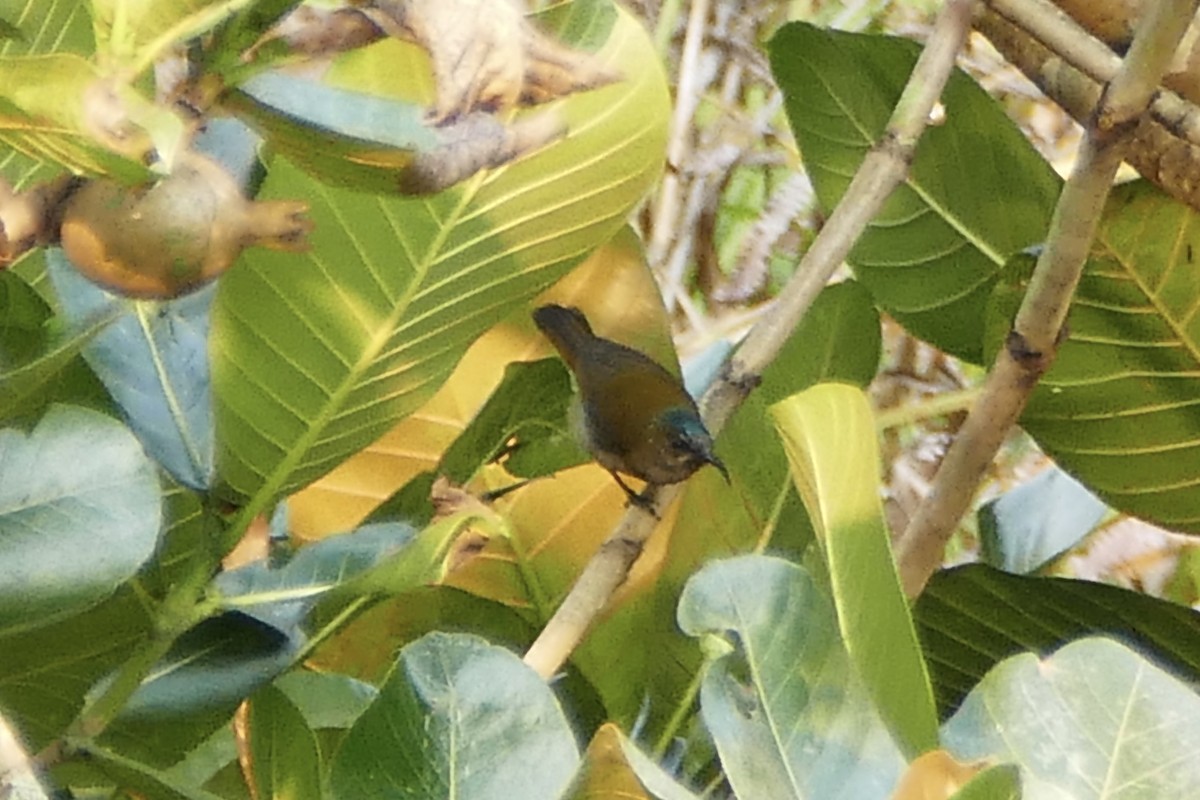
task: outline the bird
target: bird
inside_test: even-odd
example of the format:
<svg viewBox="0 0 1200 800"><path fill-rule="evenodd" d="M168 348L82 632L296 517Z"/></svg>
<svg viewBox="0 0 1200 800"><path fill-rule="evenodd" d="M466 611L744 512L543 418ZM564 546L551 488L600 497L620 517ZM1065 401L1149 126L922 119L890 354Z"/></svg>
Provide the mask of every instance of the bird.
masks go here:
<svg viewBox="0 0 1200 800"><path fill-rule="evenodd" d="M730 473L714 452L713 438L702 421L697 406L678 378L642 352L595 334L583 313L576 308L552 304L535 308L532 320L558 352L574 376L577 390L569 411L570 430L578 442L611 474L633 504L648 510L652 507L648 495L636 493L621 477L623 473L647 482L647 493L651 488L683 481L706 464L714 466L728 482Z"/></svg>

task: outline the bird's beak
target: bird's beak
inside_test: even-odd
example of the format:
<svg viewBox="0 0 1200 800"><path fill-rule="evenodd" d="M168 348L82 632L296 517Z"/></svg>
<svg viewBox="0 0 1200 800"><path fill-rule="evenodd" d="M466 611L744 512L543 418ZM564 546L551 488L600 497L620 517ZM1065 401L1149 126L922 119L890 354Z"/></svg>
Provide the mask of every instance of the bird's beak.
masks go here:
<svg viewBox="0 0 1200 800"><path fill-rule="evenodd" d="M709 453L706 458L707 463L711 464L721 473L727 484L730 484L730 477L727 469L723 462L714 454Z"/></svg>

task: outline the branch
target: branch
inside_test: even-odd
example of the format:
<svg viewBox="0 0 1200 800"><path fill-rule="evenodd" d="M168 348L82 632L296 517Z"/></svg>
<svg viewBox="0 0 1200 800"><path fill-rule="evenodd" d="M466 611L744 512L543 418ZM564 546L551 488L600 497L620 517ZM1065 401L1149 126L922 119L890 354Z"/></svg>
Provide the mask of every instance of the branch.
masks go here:
<svg viewBox="0 0 1200 800"><path fill-rule="evenodd" d="M865 158L856 175L770 312L757 323L726 366L721 379L708 390L701 402L706 425L716 434L753 388L865 228L906 174L917 142L942 91L967 33L977 0L947 0L880 141ZM525 661L546 678L557 672L629 573L654 525L654 517L633 507L585 567L578 581L525 656ZM658 490L655 505L664 509L680 491L679 485Z"/></svg>
<svg viewBox="0 0 1200 800"><path fill-rule="evenodd" d="M945 545L970 503L980 479L1022 411L1036 383L1054 361L1069 307L1117 169L1127 150L1140 117L1147 109L1196 8L1196 0L1162 0L1148 6L1124 63L1110 83L1088 127L1074 171L1064 187L1051 222L1050 234L1004 348L998 353L979 400L941 464L931 492L919 508L900 541L897 554L902 582L909 597L915 597L942 562Z"/></svg>
<svg viewBox="0 0 1200 800"><path fill-rule="evenodd" d="M975 26L1010 61L1077 120L1085 122L1094 110L1103 84L1113 80L1122 61L1106 45L1047 0L988 0L989 11L978 18ZM1148 116L1142 117L1125 157L1137 171L1177 199L1200 209L1200 168L1194 154L1200 143L1200 110L1190 100L1164 88L1155 96ZM1168 86L1183 85L1169 79L1180 76L1168 74Z"/></svg>

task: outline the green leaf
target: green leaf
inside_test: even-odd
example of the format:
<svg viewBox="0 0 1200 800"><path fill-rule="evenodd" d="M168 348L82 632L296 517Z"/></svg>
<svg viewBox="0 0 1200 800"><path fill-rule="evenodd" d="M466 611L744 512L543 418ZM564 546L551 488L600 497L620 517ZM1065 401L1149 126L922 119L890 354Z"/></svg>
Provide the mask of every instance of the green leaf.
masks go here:
<svg viewBox="0 0 1200 800"><path fill-rule="evenodd" d="M549 686L512 653L473 636L433 633L404 648L376 699L350 731L335 758L331 774L332 796L357 800L400 797L441 798L512 798L559 800L580 762L573 735Z"/></svg>
<svg viewBox="0 0 1200 800"><path fill-rule="evenodd" d="M1186 607L1116 587L1075 579L1014 576L982 565L967 565L935 574L913 609L928 657L942 716L948 715L985 673L1001 660L1022 650L1045 654L1073 639L1098 634L1118 638L1163 661L1180 673L1200 682L1200 613Z"/></svg>
<svg viewBox="0 0 1200 800"><path fill-rule="evenodd" d="M710 640L701 644L716 655L708 665L701 689L701 711L716 745L726 775L739 798L884 798L903 768L903 759L874 709L838 638L833 607L803 569L777 558L745 556L711 563L690 579L679 601L679 626L689 635Z"/></svg>
<svg viewBox="0 0 1200 800"><path fill-rule="evenodd" d="M138 70L148 67L172 45L197 37L215 27L246 7L261 0L158 0L148 3L137 0L90 0L97 41L97 51L108 60Z"/></svg>
<svg viewBox="0 0 1200 800"><path fill-rule="evenodd" d="M773 430L767 410L770 405L822 381L839 381L865 387L874 378L882 348L879 315L866 288L853 280L825 288L763 376L763 382L731 420L719 439L719 449L758 519L769 520L779 515L777 538L797 545L790 550L798 556L808 541L809 526L802 508L795 508L791 514L778 515L796 497L785 454Z"/></svg>
<svg viewBox="0 0 1200 800"><path fill-rule="evenodd" d="M601 59L621 63L627 81L566 99L559 107L572 132L568 138L504 168L483 174L444 193L425 198L377 197L322 185L280 158L273 164L264 189L265 196L308 198L315 223L311 251L303 257L256 249L220 281L213 319L212 352L218 438L218 467L230 487L262 504L312 481L375 439L426 400L441 385L472 340L563 274L616 232L658 172L665 139L667 96L661 70L644 31L623 12Z"/></svg>
<svg viewBox="0 0 1200 800"><path fill-rule="evenodd" d="M517 477L529 478L543 476L590 460L568 433L567 410L572 392L569 372L559 358L550 358L534 362L515 362L507 365L502 381L468 425L443 454L437 472L460 484L469 480L477 469L504 454L510 441L516 439L516 447L504 460L505 469Z"/></svg>
<svg viewBox="0 0 1200 800"><path fill-rule="evenodd" d="M381 193L398 193L417 155L446 146L441 130L425 123L425 108L415 104L333 86L283 72L260 73L244 83L228 100L230 107L262 133L271 145L310 174L336 186ZM495 130L502 131L502 123L492 120Z"/></svg>
<svg viewBox="0 0 1200 800"><path fill-rule="evenodd" d="M1200 216L1144 181L1114 187L1067 321L1069 333L1051 370L1043 377L1021 419L1022 425L1056 461L1114 508L1177 530L1200 532L1200 443L1195 436L1200 403L1200 318L1193 311L1200 302L1197 260L1200 256ZM1019 283L997 297L998 304L1010 308Z"/></svg>
<svg viewBox="0 0 1200 800"><path fill-rule="evenodd" d="M844 384L820 384L771 407L772 415L784 441L796 486L816 527L827 562L842 635L851 658L890 729L909 758L937 747L937 717L928 672L895 567L879 494L880 467L875 423L864 391Z"/></svg>
<svg viewBox="0 0 1200 800"><path fill-rule="evenodd" d="M260 561L221 574L215 581L225 608L244 612L285 631L297 625L323 596L381 564L390 564L414 542L414 531L407 525L393 523L365 526L352 533L329 537L302 548L283 567L273 568Z"/></svg>
<svg viewBox="0 0 1200 800"><path fill-rule="evenodd" d="M1106 639L1086 639L1069 644L1042 661L1032 654L1016 655L992 669L942 731L946 746L962 759L993 758L1014 762L1020 767L1025 800L1069 797L1073 800L1134 797L1157 798L1188 798L1200 784L1200 763L1194 756L1200 743L1200 701L1193 689L1124 646Z"/></svg>
<svg viewBox="0 0 1200 800"><path fill-rule="evenodd" d="M249 721L249 742L256 796L260 800L279 798L283 800L322 800L322 778L317 740L300 711L282 691L268 685L260 690L250 699Z"/></svg>
<svg viewBox="0 0 1200 800"><path fill-rule="evenodd" d="M905 179L846 259L883 308L919 336L964 359L978 363L983 357L982 321L988 296L1008 256L1043 239L1061 183L1052 170L992 99L968 77L956 71L944 90L945 122L926 130ZM770 44L772 70L783 92L788 116L822 208L828 214L839 200L865 155L880 139L917 56L918 45L908 40L819 29L800 22L782 27Z"/></svg>
<svg viewBox="0 0 1200 800"><path fill-rule="evenodd" d="M350 728L362 713L378 695L378 690L372 685L341 674L298 670L282 675L274 684L300 710L308 727L313 729L334 728Z"/></svg>
<svg viewBox="0 0 1200 800"><path fill-rule="evenodd" d="M401 550L388 549L378 554L383 556L352 577L332 585L318 601L310 619L310 627L322 638L329 632L327 626L345 624L347 614L361 610L371 603L429 585L443 577L446 555L463 528L475 518L469 514L457 514L437 521L416 534ZM378 529L384 542L406 528L392 522L368 527Z"/></svg>
<svg viewBox="0 0 1200 800"><path fill-rule="evenodd" d="M1107 514L1107 506L1069 475L1056 467L1052 467L980 508L978 516L983 559L986 563L1009 572L1022 573L1032 572L1080 542Z"/></svg>
<svg viewBox="0 0 1200 800"><path fill-rule="evenodd" d="M81 324L74 333L55 336L50 308L24 280L12 271L0 272L0 340L0 422L36 415L52 402L95 402L104 392L79 356L83 346L112 322L115 316L110 313L98 315Z"/></svg>
<svg viewBox="0 0 1200 800"><path fill-rule="evenodd" d="M90 744L82 751L89 765L93 765L123 788L133 790L137 795L158 800L225 800L220 796L178 781L170 772L161 770L107 748Z"/></svg>
<svg viewBox="0 0 1200 800"><path fill-rule="evenodd" d="M103 318L113 322L84 346L83 355L100 378L149 452L176 480L189 487L202 490L208 487L214 472L213 414L208 361L209 312L214 291L211 287L172 301L136 301L120 298L95 286L75 270L59 248L47 252L48 269L67 318L76 321Z"/></svg>
<svg viewBox="0 0 1200 800"><path fill-rule="evenodd" d="M30 631L0 636L0 706L4 707L6 716L22 733L26 743L33 751L39 750L53 739L61 735L83 706L84 698L98 680L126 659L152 633L153 621L142 599L126 585L113 596L84 612Z"/></svg>
<svg viewBox="0 0 1200 800"><path fill-rule="evenodd" d="M36 627L78 612L102 600L133 575L153 553L158 540L161 517L160 491L156 471L131 433L121 424L96 412L68 406L54 406L29 435L13 429L0 430L0 632L11 632Z"/></svg>
<svg viewBox="0 0 1200 800"><path fill-rule="evenodd" d="M101 76L88 60L73 54L58 54L0 57L0 143L38 161L49 161L89 175L110 175L132 182L149 179L151 173L143 164L103 146L97 138L101 129L95 118L104 116L96 108L95 89ZM120 96L124 101L133 97L132 92Z"/></svg>
<svg viewBox="0 0 1200 800"><path fill-rule="evenodd" d="M85 57L94 53L91 19L86 4L66 1L50 2L43 0L0 0L0 15L20 31L21 37L0 42L0 55L11 57L22 55L70 52Z"/></svg>
<svg viewBox="0 0 1200 800"><path fill-rule="evenodd" d="M292 664L298 650L298 642L272 627L246 615L230 612L205 620L180 636L100 738L104 746L154 766L164 767L174 763L226 722L244 699Z"/></svg>

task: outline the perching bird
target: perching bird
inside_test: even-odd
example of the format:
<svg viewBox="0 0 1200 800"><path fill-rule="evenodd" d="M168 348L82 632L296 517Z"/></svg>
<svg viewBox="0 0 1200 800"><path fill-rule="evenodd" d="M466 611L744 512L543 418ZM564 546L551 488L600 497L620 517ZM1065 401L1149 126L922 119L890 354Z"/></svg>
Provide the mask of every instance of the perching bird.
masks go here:
<svg viewBox="0 0 1200 800"><path fill-rule="evenodd" d="M634 492L620 477L621 472L642 479L654 487L683 481L706 463L715 466L728 481L728 471L713 451L713 439L704 425L695 403L678 378L640 351L596 335L579 309L547 304L532 312L536 325L549 339L575 376L578 393L570 411L572 432L598 463L610 472L633 503L646 508L647 498Z"/></svg>

